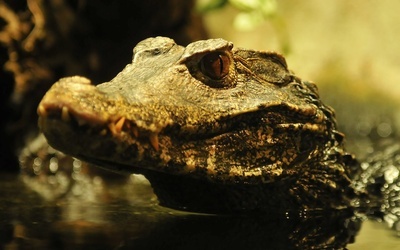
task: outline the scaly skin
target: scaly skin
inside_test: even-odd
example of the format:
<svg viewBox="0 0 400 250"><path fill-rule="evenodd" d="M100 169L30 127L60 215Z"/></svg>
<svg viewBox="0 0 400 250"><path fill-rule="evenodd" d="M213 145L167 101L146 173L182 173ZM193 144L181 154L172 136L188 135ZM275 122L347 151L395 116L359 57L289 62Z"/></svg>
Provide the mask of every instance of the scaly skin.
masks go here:
<svg viewBox="0 0 400 250"><path fill-rule="evenodd" d="M161 203L166 206L192 211L214 213L229 213L283 209L341 208L350 206L355 193L350 180L356 174L358 164L343 148L343 135L337 131L333 110L321 102L315 85L301 80L290 72L283 57L275 53L234 48L232 43L218 38L195 42L186 47L178 46L170 38L158 37L144 40L135 47L133 61L111 81L94 86L88 79L76 76L62 79L53 85L39 105L40 126L49 143L57 149L78 158L111 170L132 173L142 173L149 179Z"/></svg>

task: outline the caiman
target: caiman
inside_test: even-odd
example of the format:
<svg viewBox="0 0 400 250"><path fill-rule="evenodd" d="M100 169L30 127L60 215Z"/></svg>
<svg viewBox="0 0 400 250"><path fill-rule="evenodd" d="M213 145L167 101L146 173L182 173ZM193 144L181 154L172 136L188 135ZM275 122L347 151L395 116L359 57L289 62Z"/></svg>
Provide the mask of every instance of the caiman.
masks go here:
<svg viewBox="0 0 400 250"><path fill-rule="evenodd" d="M221 39L213 39L194 42L185 47L177 45L172 39L159 37L143 40L133 49L133 60L113 80L94 86L89 79L78 76L64 78L55 83L46 94L38 107L39 125L50 145L64 153L107 169L119 172L143 174L150 182L161 205L181 210L209 213L234 213L271 211L291 209L337 209L359 206L370 202L367 188L356 181L362 171L359 163L344 147L344 135L338 131L333 109L321 102L316 85L312 82L304 81L289 71L284 57L278 53L235 48L232 43Z"/></svg>

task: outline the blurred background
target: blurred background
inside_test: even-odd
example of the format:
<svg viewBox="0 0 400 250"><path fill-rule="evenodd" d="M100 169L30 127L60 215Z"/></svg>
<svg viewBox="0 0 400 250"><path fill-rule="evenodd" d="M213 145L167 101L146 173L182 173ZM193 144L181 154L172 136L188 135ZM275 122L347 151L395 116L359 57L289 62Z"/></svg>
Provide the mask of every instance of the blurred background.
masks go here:
<svg viewBox="0 0 400 250"><path fill-rule="evenodd" d="M94 1L86 0L28 0L24 1L0 0L0 111L2 115L0 122L0 170L19 172L18 156L23 148L38 135L36 106L48 88L59 78L78 74L90 78L96 83L107 81L117 74L132 59L132 49L136 43L145 38L160 35L172 37L180 44L185 45L195 40L220 37L233 42L236 47L276 51L284 55L291 70L302 79L314 81L319 87L322 99L335 108L340 129L346 133L349 149L362 159L375 150L373 142L382 139L396 139L400 130L400 76L399 72L400 58L400 24L399 17L400 2L388 0L377 1L367 0L306 1L272 0L173 0L166 1L150 0L145 1L111 0ZM400 243L382 223L366 222L355 244L348 249L365 249L374 244L374 249L393 249Z"/></svg>
<svg viewBox="0 0 400 250"><path fill-rule="evenodd" d="M339 126L347 134L350 146L359 154L368 154L372 149L360 149L356 141L361 141L365 145L365 138L373 139L397 136L400 126L400 112L399 108L400 94L400 77L399 73L400 57L399 37L400 25L397 12L397 3L390 1L321 1L315 0L298 2L265 0L253 1L233 1L230 5L219 10L209 11L204 17L206 26L211 37L222 37L233 42L237 46L259 50L272 50L280 52L285 56L290 69L303 80L311 80L318 85L322 99L336 109ZM199 3L210 1L200 0Z"/></svg>
<svg viewBox="0 0 400 250"><path fill-rule="evenodd" d="M356 0L351 2L343 0L326 2L315 0L299 2L284 0L277 1L273 0L241 1L237 0L222 9L208 12L204 15L205 23L211 37L223 37L234 42L235 46L258 49L279 51L284 54L291 68L304 79L323 80L327 78L320 75L329 74L335 78L341 77L336 84L342 84L343 79L349 81L346 86L356 88L352 85L359 85L358 90L369 87L395 98L399 98L400 94L398 67L400 60L399 42L400 26L397 10L399 6L392 1L370 1ZM235 3L239 2L250 5L247 8ZM203 2L209 2L205 0L199 0L199 6ZM326 84L324 80L318 84ZM268 7L261 8L262 4Z"/></svg>
<svg viewBox="0 0 400 250"><path fill-rule="evenodd" d="M1 94L1 111L3 115L0 124L1 145L0 150L0 159L10 164L3 164L2 169L16 169L17 161L15 157L24 145L37 135L36 106L48 88L61 77L73 75L84 75L96 83L107 81L117 74L131 59L133 46L144 38L160 35L172 37L180 44L185 45L195 40L219 37L234 42L235 46L260 50L274 50L284 55L291 70L302 79L316 82L320 89L322 99L336 109L340 127L350 137L350 146L359 139L395 136L399 130L400 113L398 109L400 93L398 67L400 60L399 44L400 24L397 11L400 4L387 0L382 1L342 0L325 2L316 0L297 2L285 0L204 0L190 1L176 0L162 1L152 0L143 2L119 1L40 1L36 0L16 1L0 0L0 30Z"/></svg>

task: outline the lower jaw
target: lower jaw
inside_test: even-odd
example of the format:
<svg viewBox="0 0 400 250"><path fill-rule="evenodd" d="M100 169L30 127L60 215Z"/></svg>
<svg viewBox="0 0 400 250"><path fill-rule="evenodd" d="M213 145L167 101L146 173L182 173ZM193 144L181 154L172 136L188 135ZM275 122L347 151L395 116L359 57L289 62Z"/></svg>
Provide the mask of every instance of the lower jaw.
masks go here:
<svg viewBox="0 0 400 250"><path fill-rule="evenodd" d="M286 210L299 208L294 199L284 189L281 184L274 184L274 183L254 185L217 183L201 179L197 179L182 175L173 175L152 171L145 171L142 173L150 182L153 188L154 192L157 196L161 205L175 209L201 213L216 214L233 214L255 212L270 213L281 212Z"/></svg>

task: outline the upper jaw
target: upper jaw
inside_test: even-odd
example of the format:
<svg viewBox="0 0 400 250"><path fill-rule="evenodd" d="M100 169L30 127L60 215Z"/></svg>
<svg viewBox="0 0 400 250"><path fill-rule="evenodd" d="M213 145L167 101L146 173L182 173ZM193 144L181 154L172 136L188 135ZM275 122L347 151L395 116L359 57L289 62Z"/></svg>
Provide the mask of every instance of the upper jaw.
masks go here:
<svg viewBox="0 0 400 250"><path fill-rule="evenodd" d="M90 84L88 79L81 77L71 77L62 79L53 85L43 98L39 105L37 110L39 117L39 125L46 137L57 137L57 140L62 140L64 136L61 130L80 131L92 136L96 135L113 137L119 139L128 137L132 140L142 140L147 139L147 143L152 146L157 151L159 147L158 142L158 133L171 122L165 114L162 120L153 122L151 120L141 119L144 113L140 108L133 105L128 105L123 97L116 95L110 95L101 91L95 86ZM151 116L145 115L145 118L151 119ZM60 148L61 152L67 149Z"/></svg>
<svg viewBox="0 0 400 250"><path fill-rule="evenodd" d="M146 169L168 172L172 174L193 173L191 168L187 161L179 164L186 164L186 170L181 171L170 165L175 163L174 159L169 162L166 152L171 151L170 155L177 155L182 159L190 156L195 150L200 157L209 155L209 151L214 145L218 145L222 138L229 138L232 134L239 133L249 126L265 126L283 131L294 130L305 130L321 134L326 128L324 124L325 116L319 109L304 105L303 107L287 104L276 103L269 106L257 107L247 112L243 111L219 116L212 113L197 116L208 120L208 122L186 123L185 117L178 117L174 122L171 118L174 112L160 107L156 110L145 110L145 105L129 104L123 97L103 92L95 86L91 85L81 78L72 77L60 80L47 93L38 107L38 113L40 117L40 127L49 141L55 148L84 160L110 168L124 169L129 172L146 171ZM288 112L282 115L283 119L279 121L273 117L261 116L273 113ZM220 125L211 129L207 125L214 126L216 122ZM253 122L252 118L257 119L257 123ZM261 118L265 118L264 125ZM166 169L161 167L168 165ZM202 165L206 166L207 162Z"/></svg>
<svg viewBox="0 0 400 250"><path fill-rule="evenodd" d="M80 130L93 135L98 134L102 136L108 135L117 139L134 141L139 140L141 144L145 139L157 152L159 148L159 141L158 137L160 133L172 132L171 136L187 140L203 140L212 138L219 135L243 129L243 126L268 126L283 130L291 130L300 129L318 132L324 129L323 125L323 115L317 112L310 115L311 111L293 110L291 106L264 107L247 112L241 112L235 115L217 117L209 123L205 122L196 124L186 124L171 120L168 113L154 115L155 121L140 119L140 115L146 113L163 113L162 109L147 111L142 108L133 105L129 105L121 98L111 98L106 94L99 91L95 86L87 84L68 82L61 80L54 85L46 94L38 107L38 113L40 117L40 126L43 132L49 136L51 127L44 122L49 119L57 119L62 123L72 126L76 131ZM277 122L276 117L268 118L269 114L277 113L276 108L299 114L306 120L313 117L314 121L309 123L293 120L285 120L291 116L287 114L280 116L286 119ZM263 115L271 120L260 124ZM57 138L61 140L62 134L58 134ZM258 121L252 121L255 116ZM163 120L156 120L162 116ZM152 115L146 115L149 119Z"/></svg>
<svg viewBox="0 0 400 250"><path fill-rule="evenodd" d="M114 171L132 173L146 173L150 171L163 172L176 175L186 175L202 179L209 179L218 168L226 172L217 177L224 181L229 182L235 179L235 175L249 175L254 176L262 174L261 168L248 169L235 167L234 171L229 170L229 164L239 165L233 162L227 162L222 158L218 160L220 166L214 166L211 170L208 161L214 157L220 157L226 151L240 153L240 149L234 150L235 142L222 146L225 141L234 140L238 143L247 143L246 139L252 144L258 140L256 127L247 132L245 127L230 128L233 130L220 131L212 135L180 135L173 131L162 131L156 133L139 129L134 123L122 118L113 122L105 122L100 124L97 119L93 124L79 122L75 117L76 112L70 112L63 106L51 109L47 102L43 102L40 107L41 111L40 125L50 144L56 148L68 154ZM285 123L274 124L275 129L286 131L293 129L306 130L321 133L324 128L317 124L297 123L297 125ZM261 147L275 148L274 141L265 141ZM281 174L282 170L272 168L271 172L275 177ZM203 171L195 172L200 168L207 169L207 174ZM250 133L249 138L244 138L244 133ZM197 162L195 167L191 162ZM214 155L210 154L214 150Z"/></svg>

